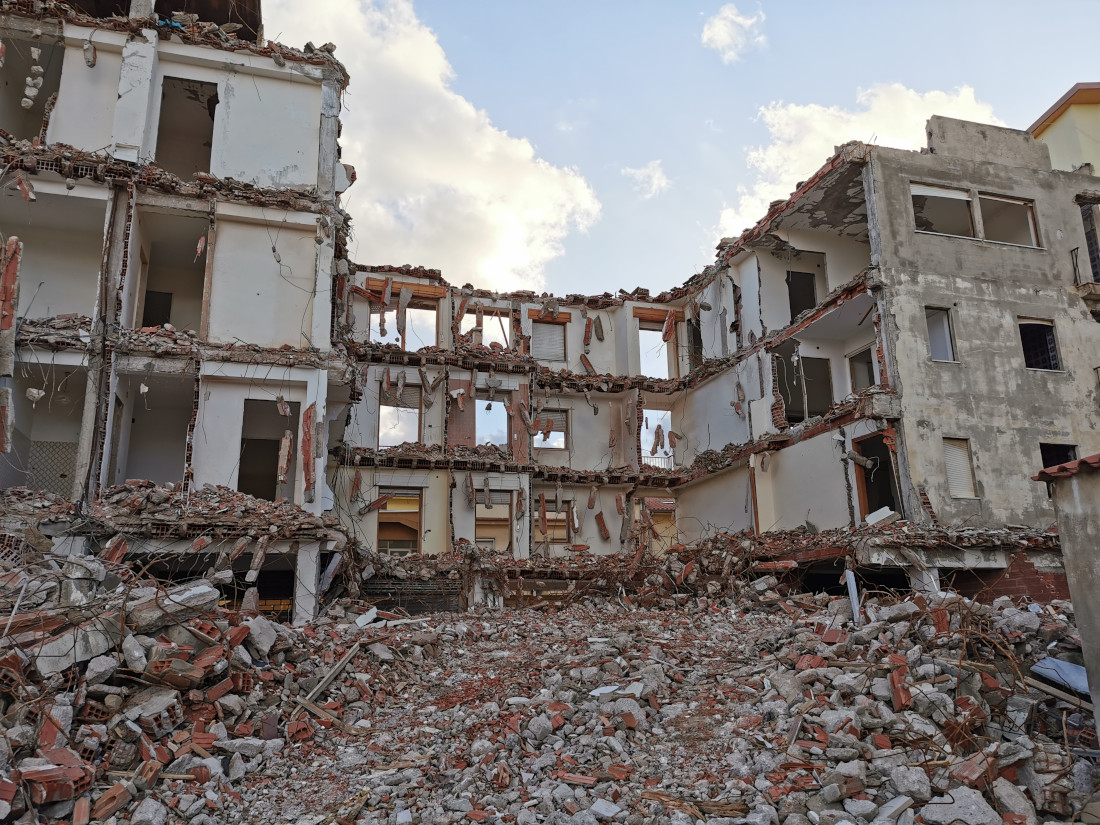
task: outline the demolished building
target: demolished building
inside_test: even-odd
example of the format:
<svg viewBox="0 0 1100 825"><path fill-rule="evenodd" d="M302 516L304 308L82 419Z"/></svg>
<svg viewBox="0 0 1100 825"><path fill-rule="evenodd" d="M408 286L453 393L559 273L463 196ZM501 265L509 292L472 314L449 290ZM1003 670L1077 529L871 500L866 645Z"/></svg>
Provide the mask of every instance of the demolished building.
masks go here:
<svg viewBox="0 0 1100 825"><path fill-rule="evenodd" d="M437 269L355 264L345 248L351 224L339 201L356 174L339 160L340 99L348 78L329 45L292 49L263 39L258 4L213 4L200 15L173 4L11 1L0 12L8 75L0 103L6 244L2 271L0 487L33 489L70 514L42 522L23 490L6 496L4 547L14 561L34 530L65 551L121 552L154 560L166 577L212 570L230 603L257 586L262 607L304 623L335 576L369 590L371 573L406 556L442 558L467 547L510 562L491 599L531 591L524 579L553 578L580 556L675 551L709 542L803 578L855 564L933 591L944 574L961 591L1036 586L1066 596L1050 497L1029 472L1099 450L1096 374L1100 330L1079 293L1090 177L1052 169L1046 145L1023 132L934 116L921 153L849 142L749 231L720 243L715 264L659 295L640 289L591 296L506 293L449 284ZM418 575L425 594L449 587L444 564ZM359 550L389 560L350 569L348 558Z"/></svg>

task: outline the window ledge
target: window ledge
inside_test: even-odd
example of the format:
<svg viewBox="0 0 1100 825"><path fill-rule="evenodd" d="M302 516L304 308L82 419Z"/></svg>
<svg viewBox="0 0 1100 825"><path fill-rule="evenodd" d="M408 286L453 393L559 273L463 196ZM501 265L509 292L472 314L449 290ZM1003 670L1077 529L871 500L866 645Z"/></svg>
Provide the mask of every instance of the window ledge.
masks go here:
<svg viewBox="0 0 1100 825"><path fill-rule="evenodd" d="M943 360L930 358L927 360L931 363L952 365L961 366L963 362L956 360Z"/></svg>
<svg viewBox="0 0 1100 825"><path fill-rule="evenodd" d="M1040 251L1047 251L1047 248L1038 245L1020 244L1009 242L991 240L974 236L963 236L926 230L914 229L914 234L941 237L959 239L987 244L1017 248L1022 249L1030 249Z"/></svg>
<svg viewBox="0 0 1100 825"><path fill-rule="evenodd" d="M1037 368L1025 367L1026 372L1049 374L1066 375L1068 374L1066 370L1060 369L1055 370L1051 369Z"/></svg>
<svg viewBox="0 0 1100 825"><path fill-rule="evenodd" d="M981 497L973 496L975 497L968 497L950 496L951 499L957 501L982 501Z"/></svg>

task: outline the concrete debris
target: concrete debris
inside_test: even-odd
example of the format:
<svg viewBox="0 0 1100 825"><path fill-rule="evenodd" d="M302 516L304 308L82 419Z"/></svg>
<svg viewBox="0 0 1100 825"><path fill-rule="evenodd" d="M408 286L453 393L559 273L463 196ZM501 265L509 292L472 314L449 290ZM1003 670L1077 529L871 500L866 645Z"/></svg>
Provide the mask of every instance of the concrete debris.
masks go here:
<svg viewBox="0 0 1100 825"><path fill-rule="evenodd" d="M407 617L355 599L340 599L309 625L295 629L257 614L217 607L218 591L206 581L158 582L117 563L100 579L92 557L77 557L0 576L0 606L12 615L0 662L3 740L11 748L0 761L0 796L13 820L28 814L42 821L128 816L131 823L454 822L780 823L1001 822L1035 823L1067 818L1088 803L1095 780L1091 756L1098 753L1093 723L1070 704L1031 688L1020 679L1028 663L1050 651L1072 654L1076 637L1071 603L984 605L949 592L901 600L868 597L861 606L872 622L856 626L846 598L788 592L776 576L733 580L725 590L654 588L647 608L595 587L566 606ZM23 588L27 581L57 579L79 570L90 587L88 605L60 608L60 587ZM673 558L659 575L687 581L687 565ZM1040 617L1036 629L1018 621L1020 613ZM705 572L707 557L691 560Z"/></svg>

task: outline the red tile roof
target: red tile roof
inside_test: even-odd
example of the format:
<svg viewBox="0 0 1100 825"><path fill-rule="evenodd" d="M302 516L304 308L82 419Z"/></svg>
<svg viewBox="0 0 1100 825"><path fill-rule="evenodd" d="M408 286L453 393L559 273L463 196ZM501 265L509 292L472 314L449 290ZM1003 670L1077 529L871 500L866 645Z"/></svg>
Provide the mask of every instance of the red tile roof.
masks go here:
<svg viewBox="0 0 1100 825"><path fill-rule="evenodd" d="M1043 469L1031 480L1049 482L1075 475L1080 472L1085 471L1100 470L1100 453L1077 460Z"/></svg>
<svg viewBox="0 0 1100 825"><path fill-rule="evenodd" d="M645 508L651 512L675 512L676 506L675 499L654 497L645 497L644 502Z"/></svg>

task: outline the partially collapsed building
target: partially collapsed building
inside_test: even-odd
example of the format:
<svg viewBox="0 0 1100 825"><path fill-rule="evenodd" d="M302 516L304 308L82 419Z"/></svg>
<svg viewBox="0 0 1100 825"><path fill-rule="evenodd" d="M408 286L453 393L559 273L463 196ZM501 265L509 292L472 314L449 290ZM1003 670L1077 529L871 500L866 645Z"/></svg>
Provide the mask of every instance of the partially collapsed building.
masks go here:
<svg viewBox="0 0 1100 825"><path fill-rule="evenodd" d="M946 573L959 588L1066 593L1050 497L1033 471L1100 451L1097 387L1100 328L1089 308L1099 271L1094 213L1100 190L1086 170L1055 171L1045 144L1024 132L934 116L920 153L849 142L742 236L721 240L714 265L656 296L643 289L590 296L496 292L448 283L437 269L354 264L345 248L351 224L339 201L356 174L339 160L340 102L348 77L328 46L293 49L264 40L257 2L207 3L4 0L0 13L5 65L0 78L0 222L6 239L0 288L0 486L8 489L3 517L9 561L35 540L69 550L141 557L166 577L210 571L230 600L257 586L260 607L305 621L336 577L347 574L367 591L388 568L362 559L450 555L466 546L514 563L504 581L479 598L504 598L532 589L531 578L557 579L580 556L674 552L701 544L757 554L758 569L829 575L854 563L900 583L933 589ZM410 581L430 597L461 585L426 572Z"/></svg>

